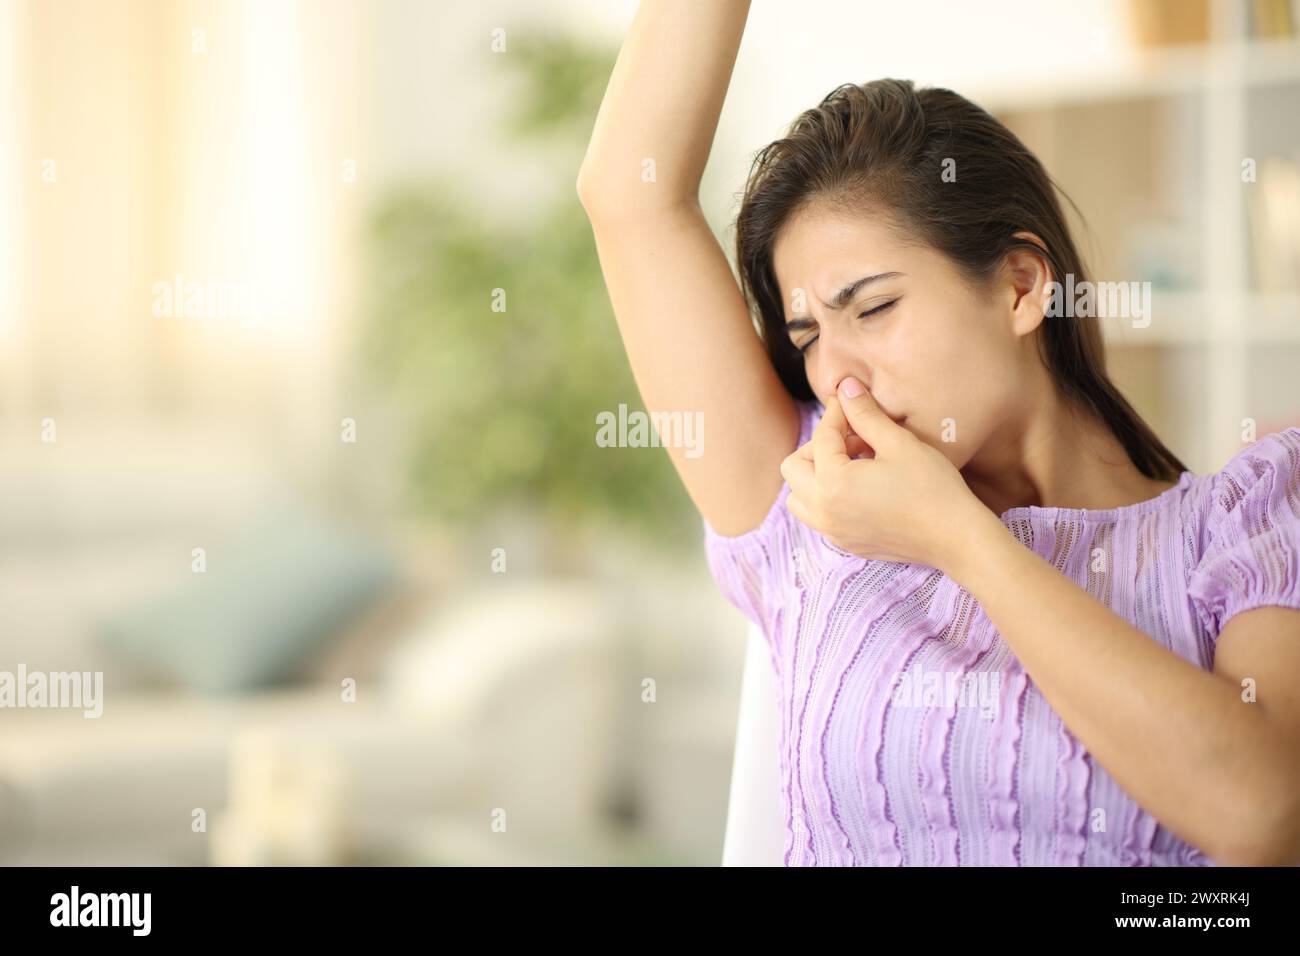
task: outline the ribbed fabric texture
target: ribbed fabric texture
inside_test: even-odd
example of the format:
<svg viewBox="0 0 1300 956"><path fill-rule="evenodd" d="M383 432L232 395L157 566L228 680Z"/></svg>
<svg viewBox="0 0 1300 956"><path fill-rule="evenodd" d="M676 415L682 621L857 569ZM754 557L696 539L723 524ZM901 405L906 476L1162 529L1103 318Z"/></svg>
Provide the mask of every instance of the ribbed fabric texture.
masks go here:
<svg viewBox="0 0 1300 956"><path fill-rule="evenodd" d="M724 596L764 630L779 688L780 746L786 865L1019 865L1086 866L1216 865L1204 853L1174 836L1129 798L1062 722L970 594L929 566L862 559L838 548L789 514L786 484L760 526L740 536L722 536L703 521L707 563ZM1177 486L1148 501L1108 510L1019 507L1000 516L1016 538L1161 645L1209 670L1220 630L1232 615L1266 604L1300 609L1300 427L1257 439L1214 475L1183 473ZM802 401L800 444L809 439L823 406Z"/></svg>

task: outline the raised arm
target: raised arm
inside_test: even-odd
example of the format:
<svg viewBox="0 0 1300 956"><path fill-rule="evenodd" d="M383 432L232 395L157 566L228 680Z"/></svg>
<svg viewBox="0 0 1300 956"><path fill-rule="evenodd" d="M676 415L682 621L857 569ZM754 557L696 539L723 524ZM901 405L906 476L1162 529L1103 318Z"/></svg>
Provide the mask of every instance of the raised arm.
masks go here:
<svg viewBox="0 0 1300 956"><path fill-rule="evenodd" d="M780 462L797 447L798 412L767 358L726 257L700 209L698 192L748 12L749 0L642 0L613 70L576 186L590 221L605 282L640 396L650 412L702 413L704 451L693 458L689 448L668 446L668 453L699 512L722 534L733 535L755 528L770 509L782 485Z"/></svg>

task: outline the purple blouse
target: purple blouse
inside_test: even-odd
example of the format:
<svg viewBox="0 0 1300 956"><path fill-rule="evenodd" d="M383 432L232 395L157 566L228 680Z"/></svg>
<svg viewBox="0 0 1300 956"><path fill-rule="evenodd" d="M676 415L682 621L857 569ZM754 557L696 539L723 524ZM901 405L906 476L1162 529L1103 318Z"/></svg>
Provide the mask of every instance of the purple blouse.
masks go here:
<svg viewBox="0 0 1300 956"><path fill-rule="evenodd" d="M836 547L786 509L787 483L760 526L738 536L723 536L703 521L708 566L726 598L763 630L779 687L780 753L786 865L1050 865L1081 866L1216 865L1203 852L1174 836L1132 800L1062 722L970 594L931 566L862 559ZM1300 428L1287 428L1248 445L1215 474L1182 473L1178 484L1150 500L1106 510L1018 506L1000 516L1016 538L1158 643L1208 670L1223 623L1239 612L1266 604L1300 609ZM801 401L801 444L809 439L823 406Z"/></svg>

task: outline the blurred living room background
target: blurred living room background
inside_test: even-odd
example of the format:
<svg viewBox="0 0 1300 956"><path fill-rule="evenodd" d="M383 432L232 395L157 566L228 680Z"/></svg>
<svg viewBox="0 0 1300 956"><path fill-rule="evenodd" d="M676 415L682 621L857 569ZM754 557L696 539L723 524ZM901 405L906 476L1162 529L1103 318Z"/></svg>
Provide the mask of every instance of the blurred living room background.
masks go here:
<svg viewBox="0 0 1300 956"><path fill-rule="evenodd" d="M722 854L746 635L745 619L718 593L704 563L701 526L662 449L598 447L595 416L639 403L575 190L576 170L635 0L0 0L0 671L103 673L102 710L0 707L0 864L717 864ZM1137 409L1195 472L1217 470L1242 444L1245 421L1261 435L1300 423L1300 0L1030 0L770 3L755 1L700 198L726 249L750 156L838 84L892 75L956 89L1000 116L1028 143L1083 215L1071 214L1095 279L1152 282L1152 322L1105 319L1112 375Z"/></svg>

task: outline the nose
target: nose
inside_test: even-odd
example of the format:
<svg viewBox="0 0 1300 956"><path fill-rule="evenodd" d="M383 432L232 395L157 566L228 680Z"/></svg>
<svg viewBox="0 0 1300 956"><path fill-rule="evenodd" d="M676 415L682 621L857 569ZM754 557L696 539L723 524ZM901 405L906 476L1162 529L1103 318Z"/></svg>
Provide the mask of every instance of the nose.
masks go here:
<svg viewBox="0 0 1300 956"><path fill-rule="evenodd" d="M820 384L824 403L826 397L836 394L841 380L849 376L855 377L869 390L871 386L871 376L865 357L850 336L830 331L828 322L819 334L818 347L815 358L818 364L815 371L816 381L809 380L816 390Z"/></svg>

